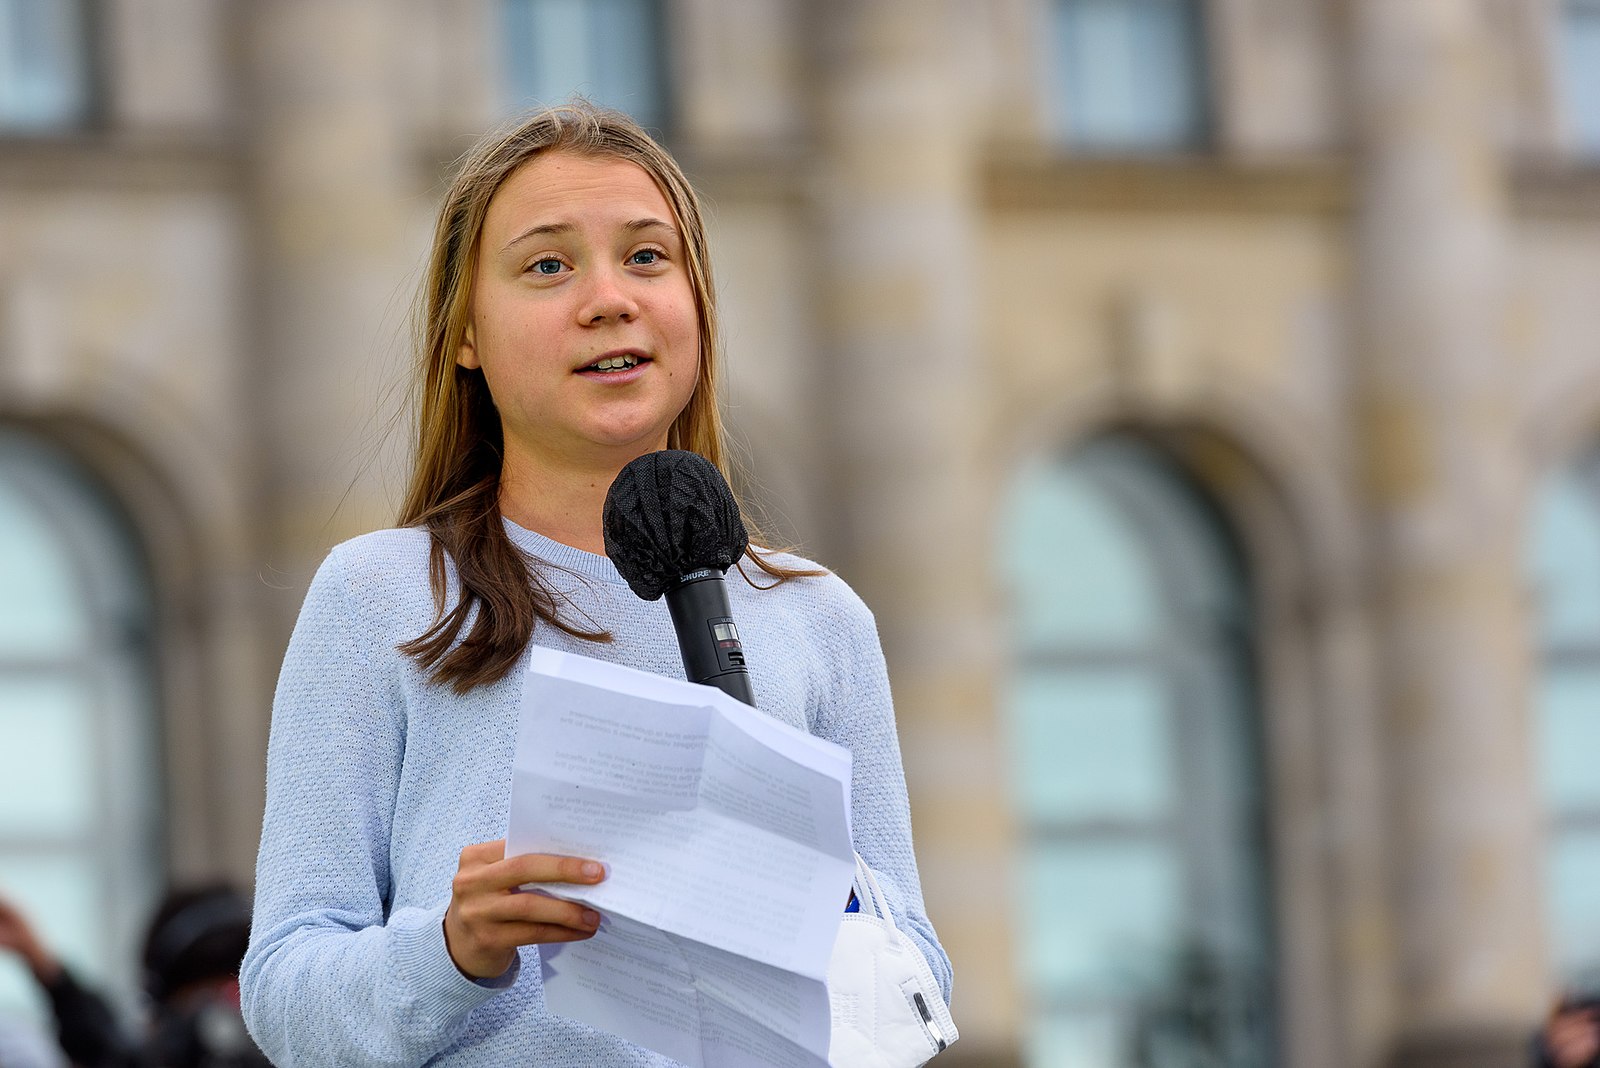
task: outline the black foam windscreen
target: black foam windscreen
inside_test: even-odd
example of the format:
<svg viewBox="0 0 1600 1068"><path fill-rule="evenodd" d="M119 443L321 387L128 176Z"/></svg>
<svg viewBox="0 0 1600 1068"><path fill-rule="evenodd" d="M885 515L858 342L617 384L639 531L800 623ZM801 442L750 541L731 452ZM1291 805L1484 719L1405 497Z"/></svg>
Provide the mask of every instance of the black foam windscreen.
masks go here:
<svg viewBox="0 0 1600 1068"><path fill-rule="evenodd" d="M606 552L632 590L642 599L655 601L687 574L710 567L724 572L745 554L749 539L730 487L715 466L699 454L681 450L663 450L638 457L623 468L608 491L603 514L603 533Z"/></svg>

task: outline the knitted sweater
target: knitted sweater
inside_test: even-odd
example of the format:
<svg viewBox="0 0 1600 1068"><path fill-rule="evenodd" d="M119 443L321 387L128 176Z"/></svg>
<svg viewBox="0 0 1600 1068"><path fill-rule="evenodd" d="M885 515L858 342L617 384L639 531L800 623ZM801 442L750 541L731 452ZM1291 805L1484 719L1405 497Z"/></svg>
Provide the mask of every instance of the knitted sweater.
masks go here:
<svg viewBox="0 0 1600 1068"><path fill-rule="evenodd" d="M396 646L428 630L436 617L428 580L428 534L414 528L365 534L334 549L313 580L287 652L274 702L252 939L241 973L243 1012L252 1035L277 1065L420 1065L667 1066L676 1062L546 1011L537 947L524 947L509 973L497 980L473 982L455 968L443 941L442 922L462 847L505 835L513 752L524 670L463 695L433 684ZM830 575L755 590L734 573L727 585L761 711L848 748L853 753L852 826L857 850L878 875L896 919L921 947L948 998L951 967L924 912L913 851L906 793L885 668L872 615L842 580ZM533 642L682 679L680 655L665 603L637 599L607 558L573 549L507 522L511 538L540 561L542 572L571 606L566 618L609 628L613 642L589 643L540 624Z"/></svg>

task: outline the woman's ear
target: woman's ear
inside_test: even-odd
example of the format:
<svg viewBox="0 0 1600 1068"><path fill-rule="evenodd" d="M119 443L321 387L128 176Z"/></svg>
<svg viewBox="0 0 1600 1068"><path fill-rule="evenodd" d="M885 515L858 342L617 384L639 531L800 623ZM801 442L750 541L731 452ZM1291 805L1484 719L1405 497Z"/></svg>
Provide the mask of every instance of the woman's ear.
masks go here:
<svg viewBox="0 0 1600 1068"><path fill-rule="evenodd" d="M457 365L469 369L477 369L481 367L476 351L473 325L469 322L466 327L456 358Z"/></svg>

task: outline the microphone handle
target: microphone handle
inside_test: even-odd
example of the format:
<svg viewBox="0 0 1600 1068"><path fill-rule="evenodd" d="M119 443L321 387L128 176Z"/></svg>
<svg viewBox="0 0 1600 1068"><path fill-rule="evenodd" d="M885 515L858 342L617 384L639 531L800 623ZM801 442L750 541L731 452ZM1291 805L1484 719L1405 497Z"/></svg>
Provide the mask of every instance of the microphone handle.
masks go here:
<svg viewBox="0 0 1600 1068"><path fill-rule="evenodd" d="M712 685L746 704L755 705L743 651L732 617L723 573L712 568L691 573L664 595L675 628L687 680Z"/></svg>

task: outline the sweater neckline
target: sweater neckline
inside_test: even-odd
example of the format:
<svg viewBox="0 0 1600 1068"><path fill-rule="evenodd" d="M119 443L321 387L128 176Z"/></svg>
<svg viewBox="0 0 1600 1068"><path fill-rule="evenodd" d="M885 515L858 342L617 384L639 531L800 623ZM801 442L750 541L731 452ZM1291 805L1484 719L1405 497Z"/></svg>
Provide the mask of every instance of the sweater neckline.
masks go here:
<svg viewBox="0 0 1600 1068"><path fill-rule="evenodd" d="M556 541L540 533L521 526L508 518L502 517L507 533L515 544L539 559L557 567L598 581L620 585L627 585L608 556L588 552Z"/></svg>

